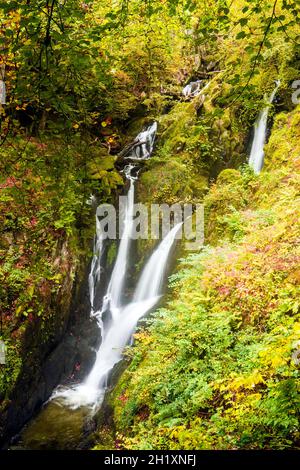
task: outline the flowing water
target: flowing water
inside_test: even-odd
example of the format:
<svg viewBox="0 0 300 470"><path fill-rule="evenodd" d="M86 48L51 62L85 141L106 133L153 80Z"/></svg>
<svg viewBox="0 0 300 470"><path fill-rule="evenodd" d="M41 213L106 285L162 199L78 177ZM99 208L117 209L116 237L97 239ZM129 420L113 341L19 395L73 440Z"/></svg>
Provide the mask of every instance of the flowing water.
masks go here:
<svg viewBox="0 0 300 470"><path fill-rule="evenodd" d="M96 311L95 304L96 291L101 280L101 261L104 242L104 238L99 220L96 215L96 232L94 244L94 250L89 277L89 290L91 309L91 315L96 317L101 333L102 341L96 353L96 360L90 372L82 383L69 386L59 386L54 392L49 402L31 424L24 431L22 437L22 445L28 448L41 448L45 446L51 448L75 446L78 441L88 417L92 415L101 406L107 387L110 375L115 365L121 360L124 347L129 344L137 325L138 321L156 306L162 294L165 277L171 250L182 223L176 224L159 244L150 257L142 271L135 290L129 303L124 303L124 290L127 276L134 216L133 212L137 169L135 165L131 163L124 168L124 173L129 183L123 219L123 230L114 266L101 309ZM132 149L133 159L141 160L147 158L152 152L157 125L154 123L145 131L139 134L136 141L143 142L139 151L140 158L137 158L136 148ZM71 430L74 424L75 431Z"/></svg>
<svg viewBox="0 0 300 470"><path fill-rule="evenodd" d="M157 122L154 122L144 130L138 134L130 148L130 152L125 158L132 160L144 160L150 157L152 153L154 145L157 129Z"/></svg>
<svg viewBox="0 0 300 470"><path fill-rule="evenodd" d="M136 326L139 320L156 305L161 295L164 276L170 251L176 236L176 234L181 224L177 224L169 233L160 244L150 258L143 271L132 301L128 305L122 306L115 310L111 321L106 328L101 321L102 329L102 342L97 354L95 363L90 373L84 382L75 388L62 391L57 391L54 397L59 398L63 398L66 405L74 409L84 406L92 406L94 409L100 406L106 390L108 377L115 364L121 360L124 347L128 344ZM102 315L109 306L106 305L101 312Z"/></svg>
<svg viewBox="0 0 300 470"><path fill-rule="evenodd" d="M96 233L94 242L93 257L92 259L88 282L89 282L89 287L90 301L92 312L94 308L95 290L95 286L100 283L101 269L101 258L103 250L103 239L101 227L100 222L96 215Z"/></svg>
<svg viewBox="0 0 300 470"><path fill-rule="evenodd" d="M0 103L1 105L5 105L6 103L6 87L4 79L5 77L5 65L3 64L1 65L0 66Z"/></svg>
<svg viewBox="0 0 300 470"><path fill-rule="evenodd" d="M203 95L204 91L210 86L210 82L208 82L204 87L203 84L203 80L198 80L194 82L191 82L183 88L182 93L186 99L194 98L195 97L201 95Z"/></svg>
<svg viewBox="0 0 300 470"><path fill-rule="evenodd" d="M134 165L129 165L125 167L124 172L127 180L129 180L130 184L126 199L125 212L123 223L123 231L114 267L103 304L104 311L109 308L114 320L117 316L122 303L122 296L124 288L124 284L126 276L133 225L133 212L135 189L135 182L136 178L132 174L132 170L134 170Z"/></svg>
<svg viewBox="0 0 300 470"><path fill-rule="evenodd" d="M157 303L162 292L162 287L169 254L181 224L177 224L166 236L151 256L142 273L132 300L128 305L124 305L122 297L127 270L133 223L133 210L135 182L136 178L132 175L133 165L128 165L125 169L125 174L130 183L127 195L123 232L116 259L101 311L92 313L97 316L99 326L101 330L102 341L97 354L95 363L90 373L82 384L67 388L59 387L54 393L52 398L73 409L85 406L96 408L100 406L106 390L109 375L115 364L121 360L124 347L128 344L139 319L152 309ZM91 281L90 290L92 298L96 286ZM91 276L97 284L97 277ZM102 321L105 316L109 321ZM101 239L101 235L96 237Z"/></svg>
<svg viewBox="0 0 300 470"><path fill-rule="evenodd" d="M4 81L2 80L0 80L0 104L4 105L5 103L6 105L6 86Z"/></svg>
<svg viewBox="0 0 300 470"><path fill-rule="evenodd" d="M266 139L267 133L267 124L270 107L275 97L277 91L280 85L280 81L276 81L276 87L268 98L266 106L264 108L259 114L255 123L254 128L254 136L249 159L249 164L253 169L256 174L259 174L263 166L264 160L264 147Z"/></svg>
<svg viewBox="0 0 300 470"><path fill-rule="evenodd" d="M201 90L202 80L196 80L198 81L191 82L184 87L182 91L182 93L186 99L188 98L192 98L196 96L200 93Z"/></svg>

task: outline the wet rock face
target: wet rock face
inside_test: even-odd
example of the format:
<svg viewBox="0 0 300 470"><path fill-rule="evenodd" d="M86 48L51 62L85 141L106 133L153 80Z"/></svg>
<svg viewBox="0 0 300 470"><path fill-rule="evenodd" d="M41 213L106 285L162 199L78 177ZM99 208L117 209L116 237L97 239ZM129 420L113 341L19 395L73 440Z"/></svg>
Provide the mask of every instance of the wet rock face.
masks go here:
<svg viewBox="0 0 300 470"><path fill-rule="evenodd" d="M99 330L94 319L91 319L89 314L90 310L87 278L89 269L83 270L83 275L78 274L74 283L70 283L68 287L69 291L64 293L71 299L70 303L67 297L64 308L57 306L55 316L62 321L60 328L53 328L54 335L51 341L43 344L41 340L42 336L41 331L37 332L36 325L32 330L26 341L31 347L27 348L27 356L24 360L25 364L20 378L8 403L3 408L0 420L0 444L5 445L14 434L18 433L24 425L50 397L54 388L60 383L64 383L75 380L82 379L90 369L95 359L95 351L99 344L100 340Z"/></svg>

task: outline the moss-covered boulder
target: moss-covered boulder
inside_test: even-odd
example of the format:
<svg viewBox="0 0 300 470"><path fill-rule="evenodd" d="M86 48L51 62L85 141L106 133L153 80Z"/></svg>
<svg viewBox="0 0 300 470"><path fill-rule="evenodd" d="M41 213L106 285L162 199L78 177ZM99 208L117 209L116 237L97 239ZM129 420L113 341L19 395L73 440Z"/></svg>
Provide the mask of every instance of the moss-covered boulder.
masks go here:
<svg viewBox="0 0 300 470"><path fill-rule="evenodd" d="M102 194L104 192L109 195L116 189L124 184L123 179L115 167L115 163L116 157L111 156L104 154L103 156L99 156L94 159L88 163L87 168L87 178L93 180L98 180L100 183L100 189Z"/></svg>

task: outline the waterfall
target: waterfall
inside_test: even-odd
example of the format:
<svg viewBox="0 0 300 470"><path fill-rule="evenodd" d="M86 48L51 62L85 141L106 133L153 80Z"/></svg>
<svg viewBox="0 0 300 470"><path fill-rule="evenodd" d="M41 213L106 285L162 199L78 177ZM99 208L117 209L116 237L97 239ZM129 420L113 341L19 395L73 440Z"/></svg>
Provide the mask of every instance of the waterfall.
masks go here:
<svg viewBox="0 0 300 470"><path fill-rule="evenodd" d="M6 65L2 64L0 66L0 103L1 105L5 105L6 103L6 87L4 79L5 79L5 66Z"/></svg>
<svg viewBox="0 0 300 470"><path fill-rule="evenodd" d="M89 375L80 389L76 400L70 403L72 407L85 406L100 404L105 392L109 374L115 364L121 360L124 347L128 344L139 320L157 304L162 292L162 282L165 272L170 251L181 223L174 227L159 245L150 258L143 271L135 293L132 302L120 309L107 331L103 331L104 335L103 340L98 351L95 363Z"/></svg>
<svg viewBox="0 0 300 470"><path fill-rule="evenodd" d="M128 344L139 320L157 304L162 292L162 283L166 269L170 252L181 224L177 223L159 245L150 258L142 273L135 292L132 302L125 306L120 307L113 319L106 329L102 322L102 342L97 352L95 363L90 373L83 383L72 388L60 388L55 391L52 398L57 398L71 408L76 409L82 406L100 406L105 393L108 377L115 364L121 360L124 347Z"/></svg>
<svg viewBox="0 0 300 470"><path fill-rule="evenodd" d="M148 298L153 298L157 296L161 290L164 277L164 270L168 260L169 253L177 233L182 223L177 223L162 241L156 251L153 253L143 271L139 281L134 295L133 302L141 302Z"/></svg>
<svg viewBox="0 0 300 470"><path fill-rule="evenodd" d="M142 160L146 159L150 157L152 153L157 130L157 122L154 122L144 130L138 134L130 148L130 152L125 158L132 160Z"/></svg>
<svg viewBox="0 0 300 470"><path fill-rule="evenodd" d="M4 81L2 80L0 80L0 104L6 104L6 86Z"/></svg>
<svg viewBox="0 0 300 470"><path fill-rule="evenodd" d="M267 122L269 110L272 103L275 97L277 91L280 85L280 81L279 80L274 83L276 83L276 87L268 98L267 103L263 110L260 112L255 123L254 128L254 136L249 159L249 164L253 169L256 174L259 174L263 166L264 158L264 147L266 139L267 127Z"/></svg>
<svg viewBox="0 0 300 470"><path fill-rule="evenodd" d="M58 403L69 406L72 410L84 406L96 409L101 405L107 386L109 375L115 365L121 360L124 347L128 345L139 320L155 306L161 297L163 282L167 267L169 255L182 222L174 226L160 243L151 256L143 269L131 302L124 306L122 298L125 284L133 224L134 193L136 176L133 176L134 165L130 164L125 167L124 172L129 183L123 225L123 231L116 259L101 311L95 312L93 307L96 287L100 277L103 240L100 222L96 216L96 235L94 245L94 251L89 278L89 284L91 304L91 314L96 316L101 333L102 341L97 353L94 365L83 383L69 387L58 387L54 392L51 399L57 399ZM103 315L109 313L109 321L103 321Z"/></svg>
<svg viewBox="0 0 300 470"><path fill-rule="evenodd" d="M200 95L203 95L203 93L210 85L210 81L204 86L202 88L202 84L203 80L197 80L199 81L191 82L183 88L182 93L186 99L191 98L193 98Z"/></svg>
<svg viewBox="0 0 300 470"><path fill-rule="evenodd" d="M92 312L94 308L95 290L96 286L100 281L101 269L101 257L103 249L103 240L100 222L96 214L96 233L94 243L93 256L91 264L91 267L88 280L89 284L89 291L91 308Z"/></svg>
<svg viewBox="0 0 300 470"><path fill-rule="evenodd" d="M201 88L202 80L196 80L198 81L191 82L184 87L182 91L182 95L183 94L185 98L191 98L197 96L200 92Z"/></svg>
<svg viewBox="0 0 300 470"><path fill-rule="evenodd" d="M134 183L136 178L132 175L133 165L129 165L125 167L124 171L126 178L131 183L127 194L125 212L123 224L123 231L115 263L104 301L104 307L105 311L109 308L113 318L115 318L121 305L121 299L126 275L132 231L134 221L133 216L134 197L135 189Z"/></svg>

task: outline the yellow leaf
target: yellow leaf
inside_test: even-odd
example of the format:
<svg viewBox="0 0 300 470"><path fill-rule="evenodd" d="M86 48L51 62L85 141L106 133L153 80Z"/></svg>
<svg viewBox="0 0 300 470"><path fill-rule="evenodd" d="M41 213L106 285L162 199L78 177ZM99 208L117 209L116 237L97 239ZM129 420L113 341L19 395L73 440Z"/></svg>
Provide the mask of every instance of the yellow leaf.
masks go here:
<svg viewBox="0 0 300 470"><path fill-rule="evenodd" d="M22 311L23 307L24 306L20 305L16 308L15 314L16 312L16 315L19 315Z"/></svg>

